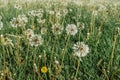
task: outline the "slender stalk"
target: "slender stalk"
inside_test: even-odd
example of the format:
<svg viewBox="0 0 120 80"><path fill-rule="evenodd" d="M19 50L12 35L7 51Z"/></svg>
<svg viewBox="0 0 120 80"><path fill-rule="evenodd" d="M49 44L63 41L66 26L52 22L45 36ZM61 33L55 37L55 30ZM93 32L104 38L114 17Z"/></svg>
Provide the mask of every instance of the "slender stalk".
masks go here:
<svg viewBox="0 0 120 80"><path fill-rule="evenodd" d="M78 59L78 63L76 71L75 78L76 78L79 70L80 64L80 59Z"/></svg>
<svg viewBox="0 0 120 80"><path fill-rule="evenodd" d="M36 80L35 69L34 65L36 58L36 46L34 49L34 54L33 65L34 71L33 69L34 73L34 80Z"/></svg>
<svg viewBox="0 0 120 80"><path fill-rule="evenodd" d="M63 64L63 63L66 52L67 49L70 36L69 34L68 38L66 37L65 39L66 43L65 49L63 50L62 55L63 55L62 58L61 67ZM66 40L67 39L67 42Z"/></svg>
<svg viewBox="0 0 120 80"><path fill-rule="evenodd" d="M6 80L6 63L5 50L4 45L2 43L3 55L3 59L4 71L3 69L4 76L4 80Z"/></svg>
<svg viewBox="0 0 120 80"><path fill-rule="evenodd" d="M116 44L117 40L117 35L115 35L114 38L112 51L110 59L108 66L108 70L111 71L111 69L113 61L115 49Z"/></svg>

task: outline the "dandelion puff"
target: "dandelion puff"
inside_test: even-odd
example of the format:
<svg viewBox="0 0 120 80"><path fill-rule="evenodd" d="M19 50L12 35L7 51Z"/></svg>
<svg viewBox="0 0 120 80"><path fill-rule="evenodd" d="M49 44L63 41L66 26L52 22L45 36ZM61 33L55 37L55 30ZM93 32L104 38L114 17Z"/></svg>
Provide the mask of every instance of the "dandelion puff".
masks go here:
<svg viewBox="0 0 120 80"><path fill-rule="evenodd" d="M84 23L77 22L77 25L78 29L83 30L85 27Z"/></svg>
<svg viewBox="0 0 120 80"><path fill-rule="evenodd" d="M84 57L89 53L89 49L88 45L84 44L84 42L76 42L78 43L74 44L73 48L74 52L74 56L80 57Z"/></svg>
<svg viewBox="0 0 120 80"><path fill-rule="evenodd" d="M27 29L25 32L25 34L28 40L29 39L30 39L31 36L35 34L34 33L32 29Z"/></svg>
<svg viewBox="0 0 120 80"><path fill-rule="evenodd" d="M38 35L37 34L33 35L30 39L30 42L31 46L35 46L42 45L43 44L43 40L41 36L42 35Z"/></svg>
<svg viewBox="0 0 120 80"><path fill-rule="evenodd" d="M68 10L66 9L65 10L64 8L63 13L65 16L68 12Z"/></svg>
<svg viewBox="0 0 120 80"><path fill-rule="evenodd" d="M68 35L73 35L73 36L78 32L77 28L75 24L68 24L68 27L67 25L66 30Z"/></svg>
<svg viewBox="0 0 120 80"><path fill-rule="evenodd" d="M61 13L59 11L56 13L56 17L59 18L61 17Z"/></svg>
<svg viewBox="0 0 120 80"><path fill-rule="evenodd" d="M54 15L55 13L55 12L51 10L49 11L48 11L50 15Z"/></svg>
<svg viewBox="0 0 120 80"><path fill-rule="evenodd" d="M55 34L61 34L61 33L63 29L62 25L61 27L60 24L54 24L52 27L52 32Z"/></svg>
<svg viewBox="0 0 120 80"><path fill-rule="evenodd" d="M45 34L47 32L47 28L43 28L45 27L41 28L41 34Z"/></svg>
<svg viewBox="0 0 120 80"><path fill-rule="evenodd" d="M10 22L12 26L12 27L17 28L18 27L20 23L18 18L13 18Z"/></svg>
<svg viewBox="0 0 120 80"><path fill-rule="evenodd" d="M44 24L46 20L47 19L43 19L39 18L37 20L39 24Z"/></svg>
<svg viewBox="0 0 120 80"><path fill-rule="evenodd" d="M28 21L28 17L27 19L26 15L22 14L24 15L18 15L18 19L20 23L19 26L25 26Z"/></svg>
<svg viewBox="0 0 120 80"><path fill-rule="evenodd" d="M20 10L22 9L22 6L17 3L14 5L14 7L15 9Z"/></svg>

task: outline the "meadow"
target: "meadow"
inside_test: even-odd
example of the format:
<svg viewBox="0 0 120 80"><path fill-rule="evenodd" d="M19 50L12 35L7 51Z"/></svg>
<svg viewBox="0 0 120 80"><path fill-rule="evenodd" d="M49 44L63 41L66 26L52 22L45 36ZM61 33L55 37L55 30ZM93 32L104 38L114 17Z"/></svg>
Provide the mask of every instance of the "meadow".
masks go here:
<svg viewBox="0 0 120 80"><path fill-rule="evenodd" d="M0 80L120 80L120 1L116 0L112 1L113 0L34 0L29 2L29 0L22 1L22 0L15 1L13 0L6 2L8 3L2 4L5 3L1 0L0 3Z"/></svg>

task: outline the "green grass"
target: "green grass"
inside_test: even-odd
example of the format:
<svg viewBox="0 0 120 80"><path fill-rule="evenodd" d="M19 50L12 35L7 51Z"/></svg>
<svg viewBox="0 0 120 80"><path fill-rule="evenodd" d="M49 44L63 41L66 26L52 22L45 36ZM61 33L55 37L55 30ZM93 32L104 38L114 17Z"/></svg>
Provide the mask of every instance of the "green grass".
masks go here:
<svg viewBox="0 0 120 80"><path fill-rule="evenodd" d="M81 6L79 6L71 2L64 6L62 2L49 3L53 6L50 7L43 2L39 2L35 4L30 4L26 6L26 4L22 4L22 10L18 10L14 9L14 5L10 2L9 5L0 8L0 14L2 17L2 21L4 25L4 27L0 31L0 35L3 35L3 37L0 37L0 80L120 80L120 30L118 31L117 27L120 27L120 5L114 6L110 6L113 5L112 3L108 4L106 3L102 4L106 6L106 10L99 11L98 10L99 8L98 4L94 5L87 6L87 3L85 3ZM24 32L25 30L30 28L33 29L35 34L40 34L44 40L44 44L37 46L39 47L34 47L30 46L29 42L26 38ZM84 42L88 45L90 50L87 56L81 58L80 64L79 62L78 64L79 59L78 57L74 57L73 54L73 50L72 48L75 43L80 41L80 42ZM13 17L16 17L21 14L25 14L28 18L28 22L26 24L25 29L21 27L15 28L11 26L10 22ZM79 30L77 34L73 37L72 35L68 36L65 29L68 24L73 24L77 25L78 21L85 24L85 28L83 30ZM31 10L37 10L39 9L43 9L43 15L42 19L46 19L46 22L43 24L39 24L37 21L37 17L30 18L27 13ZM56 18L55 15L51 16L49 15L47 11L49 10L53 10L61 11L65 9L69 10L68 12L65 16L61 16L60 19ZM55 23L60 23L64 29L62 33L63 34L57 35L52 32L52 25ZM7 38L11 39L14 46L10 45L4 45L4 39ZM43 35L42 35L40 30L44 27L47 28L47 33ZM42 74L41 69L45 65L48 69L47 73L43 73ZM93 10L94 10L98 11L97 16L92 16L92 14ZM56 58L59 62L59 64L55 64L55 63ZM37 67L37 71L35 70L36 68L33 64L35 63ZM78 72L76 76L76 73L76 72L78 68ZM39 58L39 56L40 55L43 57ZM11 36L11 35L15 35L16 36ZM70 11L71 8L72 11Z"/></svg>

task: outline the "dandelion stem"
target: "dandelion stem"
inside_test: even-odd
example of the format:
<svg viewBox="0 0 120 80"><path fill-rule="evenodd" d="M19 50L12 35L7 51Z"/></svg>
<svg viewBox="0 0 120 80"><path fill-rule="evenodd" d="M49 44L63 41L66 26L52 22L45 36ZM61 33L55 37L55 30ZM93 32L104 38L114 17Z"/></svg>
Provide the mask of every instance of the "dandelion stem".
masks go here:
<svg viewBox="0 0 120 80"><path fill-rule="evenodd" d="M3 58L4 70L3 69L4 75L4 80L6 80L6 61L5 57L6 59L5 55L5 51L4 44L2 44L3 54Z"/></svg>
<svg viewBox="0 0 120 80"><path fill-rule="evenodd" d="M67 48L70 36L69 34L68 39L67 38L67 36L65 39L66 43L65 49L63 50L62 55L63 53L61 65L62 67L65 55ZM66 42L66 38L67 40Z"/></svg>
<svg viewBox="0 0 120 80"><path fill-rule="evenodd" d="M111 69L113 61L115 49L116 44L117 40L117 35L115 35L114 38L112 51L111 56L108 67L108 70L112 71L111 70Z"/></svg>
<svg viewBox="0 0 120 80"><path fill-rule="evenodd" d="M75 77L76 78L79 70L80 64L80 59L78 59L78 63L76 72Z"/></svg>
<svg viewBox="0 0 120 80"><path fill-rule="evenodd" d="M34 58L33 63L34 73L34 80L36 80L36 79L35 76L36 77L35 73L35 69L34 65L36 57L36 46L34 49Z"/></svg>

